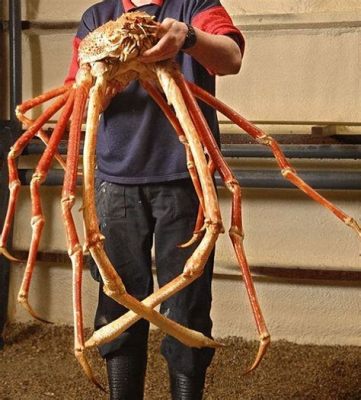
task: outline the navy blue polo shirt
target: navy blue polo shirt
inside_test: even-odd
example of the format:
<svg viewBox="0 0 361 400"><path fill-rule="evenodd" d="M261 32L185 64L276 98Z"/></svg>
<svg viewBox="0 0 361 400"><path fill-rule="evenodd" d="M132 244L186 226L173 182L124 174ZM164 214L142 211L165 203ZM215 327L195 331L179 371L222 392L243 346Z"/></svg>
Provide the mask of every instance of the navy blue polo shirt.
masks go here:
<svg viewBox="0 0 361 400"><path fill-rule="evenodd" d="M135 80L125 90L114 97L100 119L96 154L97 158L97 175L100 179L121 184L137 184L163 182L185 178L189 176L186 164L185 150L167 119L158 106ZM243 38L218 0L157 0L148 5L137 7L129 0L106 0L92 6L84 14L74 41L73 61L66 82L74 79L78 68L77 49L81 40L90 32L110 20L115 20L125 12L140 10L154 16L159 23L168 17L191 24L209 33L229 35L237 41L243 53L244 45ZM186 79L195 83L211 93L215 94L215 76L186 53L180 52L176 58ZM203 104L199 104L215 137L219 140L218 123L215 110Z"/></svg>

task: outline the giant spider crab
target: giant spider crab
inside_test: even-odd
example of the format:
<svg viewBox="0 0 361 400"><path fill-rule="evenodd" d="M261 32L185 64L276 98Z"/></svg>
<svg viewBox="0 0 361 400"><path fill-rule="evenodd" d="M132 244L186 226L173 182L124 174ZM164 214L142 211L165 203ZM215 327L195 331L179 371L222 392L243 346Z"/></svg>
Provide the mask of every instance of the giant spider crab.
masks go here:
<svg viewBox="0 0 361 400"><path fill-rule="evenodd" d="M157 42L159 24L149 15L139 12L125 14L115 21L110 21L89 34L81 43L79 50L80 68L74 84L59 87L27 101L17 107L17 116L28 129L13 145L8 155L10 199L1 237L0 252L10 259L15 260L5 248L13 218L20 185L16 164L16 159L34 136L38 135L47 145L33 175L30 186L32 202L32 236L26 268L18 299L34 318L42 319L32 310L28 300L29 288L43 226L45 222L41 207L40 188L46 177L53 159L57 159L65 170L61 201L67 235L68 251L73 267L73 291L75 354L86 374L94 383L98 384L86 359L83 349L110 341L138 320L143 317L187 345L196 347L209 346L219 346L217 342L168 319L154 309L158 304L190 284L199 277L223 227L212 174L217 170L232 195L232 211L230 235L246 287L260 338L260 348L250 371L257 366L271 341L258 301L243 247L243 233L241 211L241 189L231 170L225 162L195 99L199 99L222 113L260 143L270 147L284 176L310 197L328 209L361 236L361 229L357 222L320 195L301 179L286 159L277 142L227 106L199 87L185 80L174 61L159 62L147 65L139 61L138 56ZM109 88L120 90L134 79L138 79L148 93L161 108L185 147L188 168L199 198L200 205L193 237L184 246L199 241L197 248L186 264L183 273L141 302L129 295L103 249L103 238L99 230L94 202L95 149L99 116ZM85 343L83 329L81 299L81 280L83 265L83 247L90 252L98 267L103 280L105 293L130 310L127 314L97 331ZM87 103L88 107L83 158L83 216L85 228L85 245L80 244L71 211L74 204L78 169L81 128ZM69 120L71 120L66 164L56 150ZM34 121L24 116L27 111L52 99L56 100ZM50 139L42 129L43 125L60 109L61 113Z"/></svg>

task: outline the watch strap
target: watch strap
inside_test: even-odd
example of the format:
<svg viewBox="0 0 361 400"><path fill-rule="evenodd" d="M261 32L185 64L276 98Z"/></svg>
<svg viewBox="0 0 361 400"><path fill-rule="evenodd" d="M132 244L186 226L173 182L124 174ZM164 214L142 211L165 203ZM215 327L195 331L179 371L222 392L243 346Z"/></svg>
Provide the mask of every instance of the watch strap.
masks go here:
<svg viewBox="0 0 361 400"><path fill-rule="evenodd" d="M195 31L192 25L186 23L188 30L182 47L181 50L185 50L190 48L194 46L196 44L197 40L196 32Z"/></svg>

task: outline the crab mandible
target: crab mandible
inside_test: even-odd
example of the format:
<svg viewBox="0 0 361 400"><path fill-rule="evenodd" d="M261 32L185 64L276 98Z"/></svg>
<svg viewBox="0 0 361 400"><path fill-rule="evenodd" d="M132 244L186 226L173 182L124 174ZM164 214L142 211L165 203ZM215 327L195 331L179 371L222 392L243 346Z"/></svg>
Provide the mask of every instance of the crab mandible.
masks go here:
<svg viewBox="0 0 361 400"><path fill-rule="evenodd" d="M61 201L67 235L68 251L73 267L73 291L75 354L86 374L94 383L98 384L85 357L84 349L110 341L138 320L143 317L187 345L198 347L206 346L217 347L218 343L199 333L175 323L154 310L156 306L175 293L181 290L199 277L219 235L224 231L212 175L217 170L232 195L232 210L230 235L246 287L260 338L260 348L250 371L259 364L270 342L270 337L258 301L243 247L243 233L241 211L241 188L224 159L197 104L196 97L219 111L259 142L270 147L281 170L283 176L361 235L361 229L357 222L320 195L302 180L288 162L276 141L230 108L199 87L185 80L175 62L171 60L150 64L139 62L138 56L157 42L159 24L149 15L139 12L125 13L118 20L108 22L91 33L82 41L79 48L80 68L74 84L59 87L27 101L17 107L17 115L28 129L14 144L8 156L10 199L0 243L0 252L10 259L15 260L5 248L13 218L20 185L15 160L34 136L38 135L47 145L33 175L30 186L32 202L32 236L26 268L18 299L31 315L41 320L31 307L28 300L29 288L42 230L45 222L41 207L40 186L45 179L53 159L57 159L65 170ZM173 126L185 148L189 172L198 195L200 205L193 237L180 247L199 241L198 247L187 261L182 274L141 302L129 295L103 249L103 238L99 230L94 202L95 149L99 116L109 88L123 88L134 79L138 79L149 94L160 107ZM129 309L128 313L95 332L89 340L84 341L81 300L81 278L83 266L83 247L89 251L96 262L104 283L105 292L116 301ZM84 247L80 244L71 211L74 204L77 179L81 130L83 115L88 102L88 106L83 159L83 216L86 236ZM66 163L56 150L70 118L71 122ZM27 111L51 99L57 99L34 121L24 116ZM42 131L43 125L60 109L61 115L50 138Z"/></svg>

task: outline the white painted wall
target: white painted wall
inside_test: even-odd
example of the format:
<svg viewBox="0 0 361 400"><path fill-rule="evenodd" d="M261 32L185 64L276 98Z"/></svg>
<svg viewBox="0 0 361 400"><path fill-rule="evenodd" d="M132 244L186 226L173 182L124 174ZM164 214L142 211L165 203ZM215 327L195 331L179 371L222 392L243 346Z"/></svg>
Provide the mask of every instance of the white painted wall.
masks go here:
<svg viewBox="0 0 361 400"><path fill-rule="evenodd" d="M343 125L347 122L361 123L360 57L361 1L279 0L228 0L223 2L246 38L247 46L243 67L239 76L219 78L218 96L249 119L266 122L266 132L309 132L312 123L330 121ZM325 269L360 270L360 244L353 232L341 223L336 218L296 190L248 190L244 191L244 224L246 236L245 245L250 264L254 266ZM285 338L292 341L334 344L358 344L361 333L360 300L359 287L338 282L305 282L257 278L256 285L271 333L275 339ZM220 239L217 249L216 277L214 281L214 319L216 336L241 335L247 338L255 338L256 334L230 244L226 234ZM70 58L70 47L73 33L38 32L24 35L24 97L28 98L61 83L66 73ZM71 306L71 276L70 265L38 264L30 297L33 307L46 318L59 323L72 323ZM24 18L35 20L79 20L82 11L94 1L63 1L61 10L55 0L29 0L24 3ZM59 251L65 248L58 189L44 188L43 193L47 222L41 247L42 251ZM15 224L14 245L16 249L27 249L30 236L30 207L27 188L23 188ZM359 219L361 214L361 192L323 191L328 198L349 213ZM15 300L24 265L13 265L11 279L9 315L11 320L25 321L29 318L16 304ZM87 325L91 325L98 290L86 270L84 286L84 305ZM361 170L360 162L316 162L296 162L297 167L313 167ZM221 189L220 196L226 230L229 225L229 196ZM260 163L248 160L232 161L232 166L260 168ZM82 232L78 209L81 204L80 198L73 211ZM344 127L343 132L360 132L360 127ZM239 131L231 125L222 125L223 131ZM21 165L33 164L33 160L23 157ZM282 125L284 121L299 122L299 125Z"/></svg>

